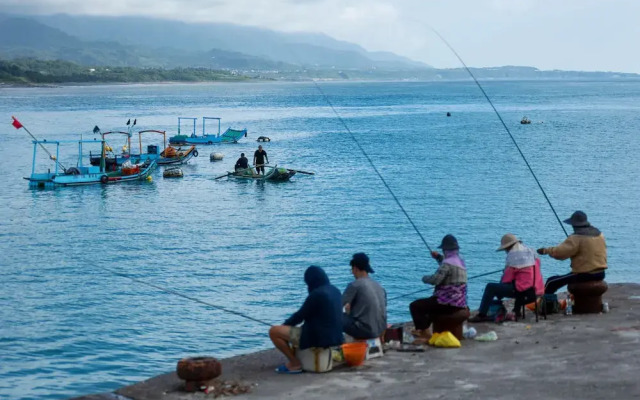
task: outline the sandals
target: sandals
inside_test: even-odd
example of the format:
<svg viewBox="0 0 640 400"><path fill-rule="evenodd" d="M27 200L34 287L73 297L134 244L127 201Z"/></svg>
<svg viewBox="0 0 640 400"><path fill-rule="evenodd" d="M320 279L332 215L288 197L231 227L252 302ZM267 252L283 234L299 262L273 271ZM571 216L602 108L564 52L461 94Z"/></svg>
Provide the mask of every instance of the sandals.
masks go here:
<svg viewBox="0 0 640 400"><path fill-rule="evenodd" d="M298 374L303 373L303 372L302 368L297 370L291 370L285 365L287 364L284 364L275 369L275 372L281 374Z"/></svg>

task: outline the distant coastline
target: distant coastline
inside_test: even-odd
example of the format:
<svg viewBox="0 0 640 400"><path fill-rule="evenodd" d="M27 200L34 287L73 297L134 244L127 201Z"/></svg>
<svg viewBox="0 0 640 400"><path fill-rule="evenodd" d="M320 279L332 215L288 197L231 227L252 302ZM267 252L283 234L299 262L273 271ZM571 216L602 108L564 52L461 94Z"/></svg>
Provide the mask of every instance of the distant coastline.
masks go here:
<svg viewBox="0 0 640 400"><path fill-rule="evenodd" d="M303 82L313 80L327 82L424 82L469 81L468 73L464 68L447 69L425 68L405 70L354 69L350 70L320 69L274 70L249 70L197 68L176 68L172 69L127 67L91 67L60 60L15 59L17 60L0 60L0 88L19 87L42 87L98 85L214 83L267 82ZM553 81L636 80L640 80L640 74L611 72L569 71L554 70L545 71L532 67L504 66L506 67L470 68L475 77L484 81Z"/></svg>

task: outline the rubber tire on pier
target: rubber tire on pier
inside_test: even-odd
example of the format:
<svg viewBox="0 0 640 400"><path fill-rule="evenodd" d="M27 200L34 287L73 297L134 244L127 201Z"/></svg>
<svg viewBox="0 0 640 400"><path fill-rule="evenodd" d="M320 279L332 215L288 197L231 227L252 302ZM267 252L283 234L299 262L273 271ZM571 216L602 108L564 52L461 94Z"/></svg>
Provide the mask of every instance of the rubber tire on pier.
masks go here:
<svg viewBox="0 0 640 400"><path fill-rule="evenodd" d="M574 296L574 304L572 310L574 314L599 313L602 311L602 296L608 289L608 284L604 281L589 281L591 282L575 283L568 284L567 290Z"/></svg>
<svg viewBox="0 0 640 400"><path fill-rule="evenodd" d="M222 365L218 360L212 357L195 357L193 358L185 358L178 361L176 371L179 378L189 382L205 382L213 379L221 375L222 371Z"/></svg>
<svg viewBox="0 0 640 400"><path fill-rule="evenodd" d="M103 185L104 184L108 183L108 177L105 175L103 175L102 177L101 175L100 181Z"/></svg>
<svg viewBox="0 0 640 400"><path fill-rule="evenodd" d="M463 338L463 324L470 316L470 312L468 308L465 308L454 313L445 315L433 315L433 333L439 332L450 331L457 339L462 340Z"/></svg>

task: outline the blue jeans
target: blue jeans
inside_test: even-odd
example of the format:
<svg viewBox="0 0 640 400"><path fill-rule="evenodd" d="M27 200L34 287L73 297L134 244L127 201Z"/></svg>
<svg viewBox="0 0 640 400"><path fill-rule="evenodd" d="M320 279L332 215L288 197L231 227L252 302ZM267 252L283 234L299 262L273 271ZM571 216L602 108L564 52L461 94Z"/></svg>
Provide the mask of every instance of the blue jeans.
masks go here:
<svg viewBox="0 0 640 400"><path fill-rule="evenodd" d="M489 310L490 305L493 299L496 298L500 299L505 298L511 298L515 297L515 291L513 283L488 283L485 288L479 310L479 314L486 316Z"/></svg>

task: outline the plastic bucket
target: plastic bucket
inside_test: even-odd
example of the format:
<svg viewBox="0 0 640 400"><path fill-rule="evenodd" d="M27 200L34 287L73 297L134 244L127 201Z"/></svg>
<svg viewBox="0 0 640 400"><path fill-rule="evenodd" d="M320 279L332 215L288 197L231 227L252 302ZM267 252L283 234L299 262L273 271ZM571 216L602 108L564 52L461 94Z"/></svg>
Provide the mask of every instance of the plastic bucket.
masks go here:
<svg viewBox="0 0 640 400"><path fill-rule="evenodd" d="M345 361L349 366L357 366L362 365L365 359L367 351L367 342L354 342L352 343L346 343L342 345L342 349Z"/></svg>

